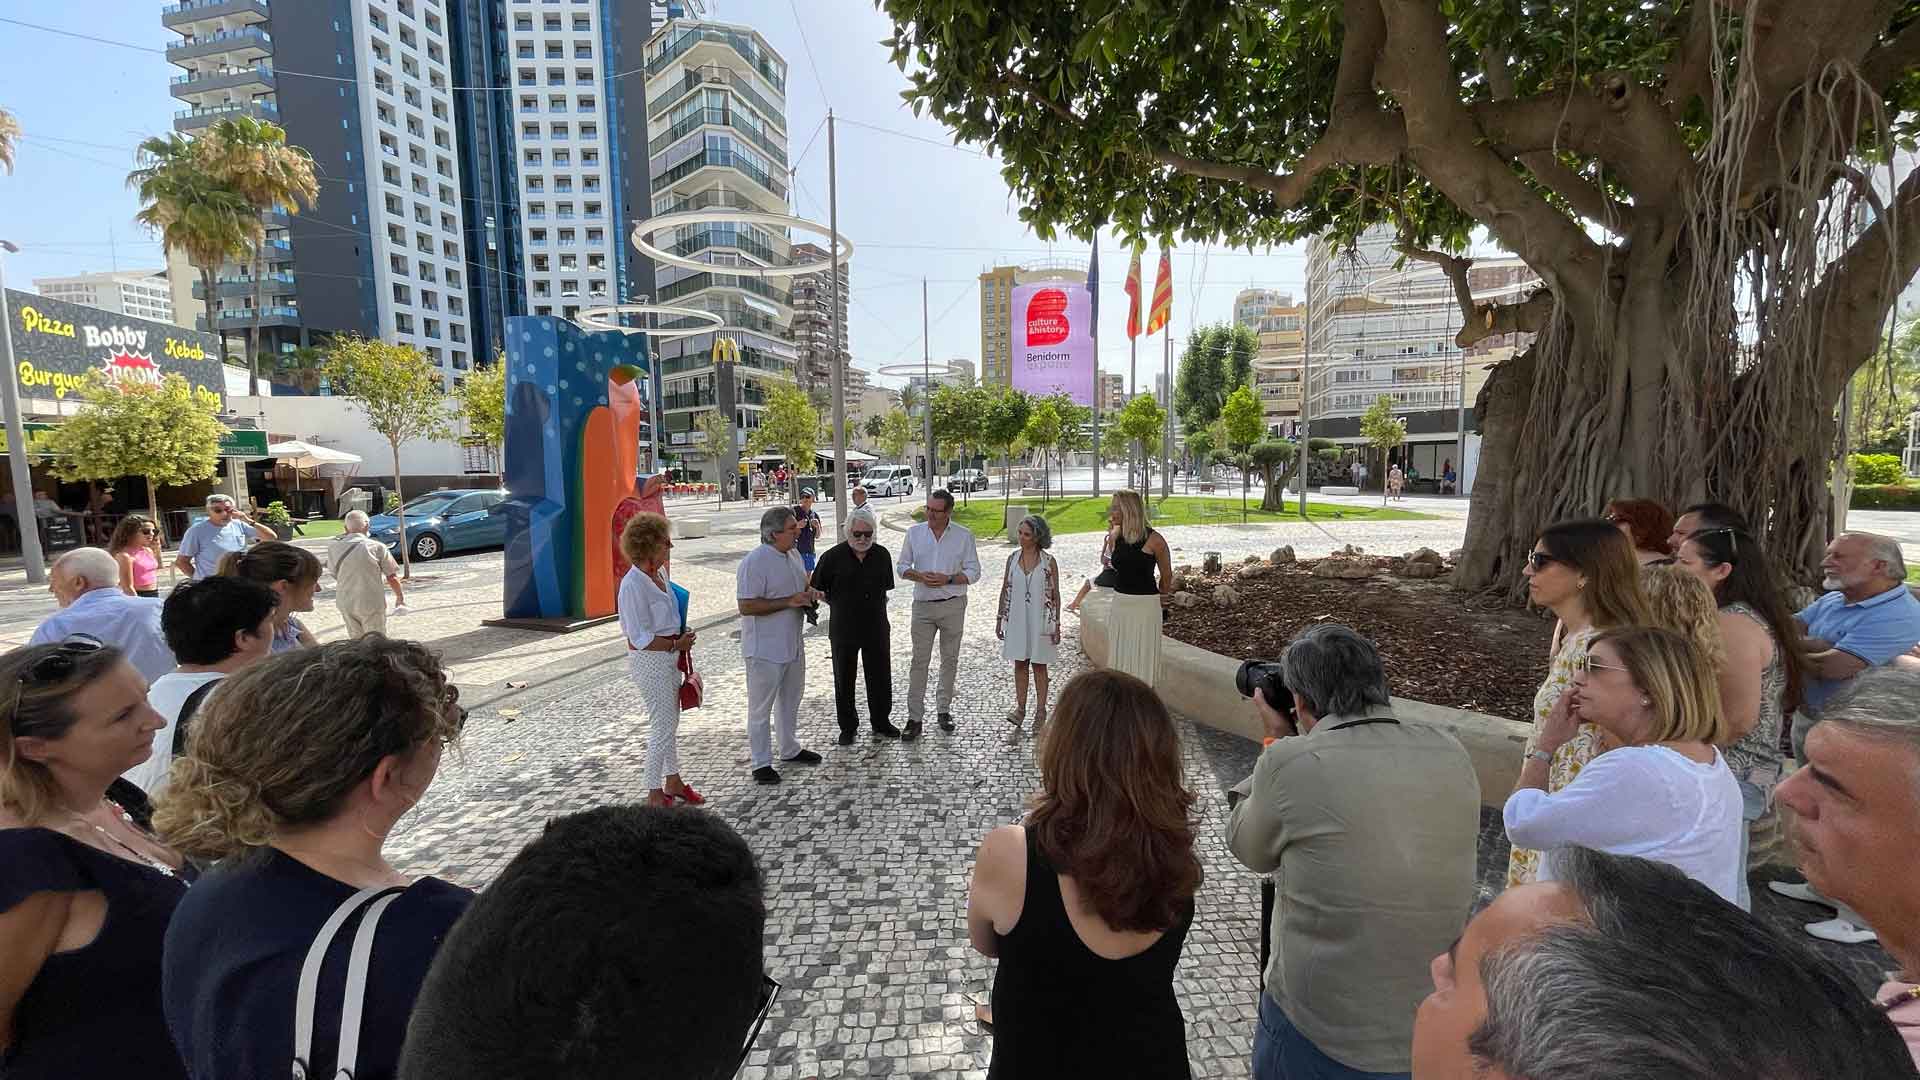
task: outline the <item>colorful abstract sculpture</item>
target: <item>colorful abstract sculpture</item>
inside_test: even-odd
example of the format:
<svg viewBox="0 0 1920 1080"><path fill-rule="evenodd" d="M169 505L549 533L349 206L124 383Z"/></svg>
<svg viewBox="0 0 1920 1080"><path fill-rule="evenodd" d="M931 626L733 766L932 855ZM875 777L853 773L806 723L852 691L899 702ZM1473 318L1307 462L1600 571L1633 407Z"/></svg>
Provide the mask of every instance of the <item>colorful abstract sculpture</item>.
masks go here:
<svg viewBox="0 0 1920 1080"><path fill-rule="evenodd" d="M616 516L630 516L636 508L659 509L657 483L650 501L637 473L640 431L646 412L643 390L650 359L645 337L612 331L587 332L566 319L522 315L506 319L507 402L504 484L511 494L495 511L509 516L505 554L504 613L508 619L580 621L613 615L623 560L619 559Z"/></svg>

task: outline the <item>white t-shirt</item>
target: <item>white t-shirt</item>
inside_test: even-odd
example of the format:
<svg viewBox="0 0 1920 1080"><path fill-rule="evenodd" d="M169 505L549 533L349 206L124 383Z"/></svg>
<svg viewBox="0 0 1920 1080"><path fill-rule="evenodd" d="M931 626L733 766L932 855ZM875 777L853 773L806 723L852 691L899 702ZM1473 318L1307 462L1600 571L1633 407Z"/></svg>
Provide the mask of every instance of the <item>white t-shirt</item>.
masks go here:
<svg viewBox="0 0 1920 1080"><path fill-rule="evenodd" d="M771 544L762 543L742 559L737 570L737 599L781 599L798 593L806 587L807 573L797 551L781 552ZM740 617L742 657L777 663L789 663L801 658L802 652L800 645L802 614L799 608L786 608L768 615Z"/></svg>
<svg viewBox="0 0 1920 1080"><path fill-rule="evenodd" d="M1538 880L1554 880L1553 848L1579 845L1613 854L1636 856L1672 865L1733 903L1744 868L1741 850L1742 798L1737 782L1718 750L1711 765L1700 764L1664 746L1633 746L1611 750L1589 762L1569 785L1553 795L1532 787L1514 792L1503 807L1507 835L1514 845L1544 852Z"/></svg>
<svg viewBox="0 0 1920 1080"><path fill-rule="evenodd" d="M173 742L179 714L187 698L202 685L225 678L225 673L216 671L187 673L175 671L161 676L151 684L147 698L149 705L166 720L166 726L154 735L152 755L145 761L124 773L123 777L141 788L151 797L158 797L170 769Z"/></svg>

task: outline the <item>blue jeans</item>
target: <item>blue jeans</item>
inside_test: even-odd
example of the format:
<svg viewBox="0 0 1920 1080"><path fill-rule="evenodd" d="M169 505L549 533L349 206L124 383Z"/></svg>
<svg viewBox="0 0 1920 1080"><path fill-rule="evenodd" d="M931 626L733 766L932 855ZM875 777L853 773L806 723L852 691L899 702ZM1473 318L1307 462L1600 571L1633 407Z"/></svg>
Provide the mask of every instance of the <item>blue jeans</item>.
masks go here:
<svg viewBox="0 0 1920 1080"><path fill-rule="evenodd" d="M1742 910L1752 912L1748 867L1751 835L1751 825L1763 815L1767 807L1769 793L1741 778L1737 783L1741 792L1743 804L1740 840L1740 858L1737 903Z"/></svg>
<svg viewBox="0 0 1920 1080"><path fill-rule="evenodd" d="M1273 999L1263 992L1261 996L1258 1027L1254 1041L1252 1073L1254 1080L1408 1080L1410 1073L1367 1072L1346 1066L1325 1054L1296 1029Z"/></svg>

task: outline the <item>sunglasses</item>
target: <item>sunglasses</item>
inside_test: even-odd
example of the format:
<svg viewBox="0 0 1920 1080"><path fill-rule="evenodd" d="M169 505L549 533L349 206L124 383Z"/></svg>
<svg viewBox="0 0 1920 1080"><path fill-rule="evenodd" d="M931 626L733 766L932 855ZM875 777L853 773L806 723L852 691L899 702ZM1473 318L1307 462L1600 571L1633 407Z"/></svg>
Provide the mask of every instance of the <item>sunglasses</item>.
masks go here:
<svg viewBox="0 0 1920 1080"><path fill-rule="evenodd" d="M1689 535L1688 539L1697 539L1704 536L1724 533L1728 535L1731 549L1731 554L1737 557L1738 553L1738 542L1739 530L1732 527L1715 527L1711 528L1696 530Z"/></svg>
<svg viewBox="0 0 1920 1080"><path fill-rule="evenodd" d="M1578 670L1589 675L1596 670L1608 670L1626 672L1630 670L1623 666L1600 663L1590 653L1583 656L1575 665Z"/></svg>
<svg viewBox="0 0 1920 1080"><path fill-rule="evenodd" d="M748 1032L742 1049L739 1065L736 1069L736 1075L744 1068L751 1053L758 1036L769 1014L774 1001L783 985L771 977L763 974L761 992L761 1001L753 1024Z"/></svg>
<svg viewBox="0 0 1920 1080"><path fill-rule="evenodd" d="M48 683L63 679L71 673L83 658L91 656L105 647L100 639L84 634L75 634L59 644L54 650L20 673L19 681L22 686Z"/></svg>
<svg viewBox="0 0 1920 1080"><path fill-rule="evenodd" d="M1561 561L1549 553L1541 551L1535 551L1528 554L1527 561L1535 571L1543 571L1548 565Z"/></svg>
<svg viewBox="0 0 1920 1080"><path fill-rule="evenodd" d="M873 530L865 531L851 531L849 535L853 538L870 538L874 536Z"/></svg>

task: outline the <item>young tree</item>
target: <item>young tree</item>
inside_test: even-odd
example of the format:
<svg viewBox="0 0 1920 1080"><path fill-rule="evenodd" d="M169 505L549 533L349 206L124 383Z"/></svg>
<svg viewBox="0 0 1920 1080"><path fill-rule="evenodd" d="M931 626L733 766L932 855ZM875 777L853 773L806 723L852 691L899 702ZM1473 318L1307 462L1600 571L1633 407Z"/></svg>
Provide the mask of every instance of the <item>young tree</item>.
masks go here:
<svg viewBox="0 0 1920 1080"><path fill-rule="evenodd" d="M1243 521L1245 516L1247 495L1252 463L1247 454L1252 446L1264 436L1266 428L1262 404L1250 387L1243 385L1232 390L1223 406L1221 419L1225 432L1227 444L1233 449L1242 474Z"/></svg>
<svg viewBox="0 0 1920 1080"><path fill-rule="evenodd" d="M1252 362L1258 352L1258 339L1251 329L1235 324L1216 323L1194 329L1191 333L1175 374L1175 413L1190 432L1210 426L1220 415L1228 395L1241 386L1251 385Z"/></svg>
<svg viewBox="0 0 1920 1080"><path fill-rule="evenodd" d="M1248 455L1253 466L1261 471L1265 488L1260 508L1264 511L1282 511L1286 508L1284 487L1287 474L1297 459L1297 444L1283 439L1264 439L1254 444Z"/></svg>
<svg viewBox="0 0 1920 1080"><path fill-rule="evenodd" d="M1189 432L1185 440L1187 453L1190 460L1190 470L1198 472L1205 469L1211 464L1216 448L1214 436L1210 430L1202 429Z"/></svg>
<svg viewBox="0 0 1920 1080"><path fill-rule="evenodd" d="M937 443L959 447L965 467L971 467L975 450L982 444L982 430L991 395L980 387L970 385L965 387L941 386L931 398L933 433ZM960 494L963 501L969 498L968 487L964 486Z"/></svg>
<svg viewBox="0 0 1920 1080"><path fill-rule="evenodd" d="M1092 443L1093 411L1091 405L1081 405L1075 402L1064 392L1052 396L1061 418L1061 434L1056 446L1056 457L1060 464L1062 481L1062 494L1065 495L1065 460L1067 455L1089 451Z"/></svg>
<svg viewBox="0 0 1920 1080"><path fill-rule="evenodd" d="M902 410L895 409L889 412L883 419L878 442L884 456L896 462L903 458L907 446L914 436L914 426L910 417Z"/></svg>
<svg viewBox="0 0 1920 1080"><path fill-rule="evenodd" d="M779 454L786 459L789 478L789 497L794 479L802 471L813 471L820 434L820 419L807 395L795 387L777 386L769 392L759 427L751 434L748 443L749 453L755 455L770 452Z"/></svg>
<svg viewBox="0 0 1920 1080"><path fill-rule="evenodd" d="M1847 378L1868 358L1897 293L1920 266L1920 228L1901 227L1920 204L1920 168L1899 177L1890 152L1920 129L1920 44L1911 3L1894 0L1669 0L1648 4L1438 4L1430 0L1292 0L1276 6L1220 0L1144 0L1129 4L982 6L975 0L880 0L894 24L893 59L911 74L910 103L999 158L1025 221L1044 237L1111 226L1126 239L1176 235L1250 247L1326 234L1344 242L1374 223L1390 223L1408 256L1440 265L1461 304L1460 347L1518 332L1537 336L1494 371L1477 410L1483 440L1463 561L1453 575L1465 588L1512 587L1539 524L1591 512L1624 491L1676 505L1714 497L1764 524L1764 544L1801 579L1809 576L1824 544L1836 401ZM1472 262L1456 256L1480 227L1541 275L1534 294L1480 303Z"/></svg>
<svg viewBox="0 0 1920 1080"><path fill-rule="evenodd" d="M867 417L862 429L868 439L877 443L883 433L885 422L885 417L879 413Z"/></svg>
<svg viewBox="0 0 1920 1080"><path fill-rule="evenodd" d="M1114 418L1111 430L1134 447L1137 454L1150 463L1161 447L1167 414L1151 394L1141 394L1130 400ZM1148 482L1143 486L1149 489L1142 495L1150 495L1152 477L1148 476Z"/></svg>
<svg viewBox="0 0 1920 1080"><path fill-rule="evenodd" d="M1361 433L1379 454L1379 475L1382 482L1383 506L1387 499L1387 485L1388 459L1391 452L1405 442L1406 422L1395 415L1394 402L1391 396L1382 394L1360 419Z"/></svg>
<svg viewBox="0 0 1920 1080"><path fill-rule="evenodd" d="M1003 506L1010 506L1012 483L1011 462L1015 444L1022 439L1033 404L1032 398L1026 393L1008 386L1001 386L990 389L982 426L983 445L1003 450Z"/></svg>
<svg viewBox="0 0 1920 1080"><path fill-rule="evenodd" d="M1057 447L1061 439L1063 428L1062 420L1056 401L1051 398L1042 398L1036 402L1031 410L1022 435L1029 445L1040 452L1043 478L1043 500L1050 501L1051 492L1047 458L1050 451Z"/></svg>
<svg viewBox="0 0 1920 1080"><path fill-rule="evenodd" d="M77 413L35 440L35 451L49 454L51 471L65 480L108 480L131 475L146 477L150 513L159 521L156 486L190 484L212 477L218 469L218 441L229 432L218 420L221 404L217 394L192 387L181 375L169 374L157 385L107 383L97 372L90 374L80 393L84 403Z"/></svg>
<svg viewBox="0 0 1920 1080"><path fill-rule="evenodd" d="M717 508L724 502L731 477L726 473L725 462L729 459L734 448L735 434L732 422L715 408L700 413L694 418L693 427L700 434L703 451L715 462L717 484Z"/></svg>
<svg viewBox="0 0 1920 1080"><path fill-rule="evenodd" d="M497 357L493 363L475 368L453 392L456 413L465 424L470 435L481 439L488 448L497 469L503 467L502 456L505 432L506 370L503 357Z"/></svg>
<svg viewBox="0 0 1920 1080"><path fill-rule="evenodd" d="M351 335L335 338L326 346L326 375L336 394L356 404L371 428L389 442L394 466L394 489L401 497L401 507L395 511L405 578L411 574L411 547L406 534L401 445L412 440L446 438L450 434L451 418L440 372L415 348Z"/></svg>

